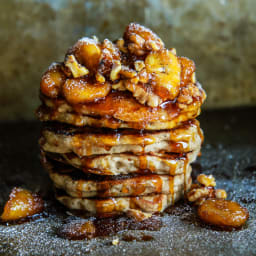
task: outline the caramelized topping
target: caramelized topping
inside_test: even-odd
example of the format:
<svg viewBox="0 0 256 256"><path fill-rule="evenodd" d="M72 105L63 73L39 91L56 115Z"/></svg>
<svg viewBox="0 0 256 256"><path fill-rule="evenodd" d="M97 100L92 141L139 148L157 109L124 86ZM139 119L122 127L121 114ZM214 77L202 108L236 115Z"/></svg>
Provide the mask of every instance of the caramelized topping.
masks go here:
<svg viewBox="0 0 256 256"><path fill-rule="evenodd" d="M27 190L21 188L17 188L15 187L12 191L7 202L4 207L4 210L1 216L1 220L4 222L11 222L26 218L42 212L44 208L44 204L42 198L38 195Z"/></svg>
<svg viewBox="0 0 256 256"><path fill-rule="evenodd" d="M245 223L249 217L249 214L247 209L243 207L242 207L237 203L235 202L222 199L215 199L211 198L213 199L207 199L204 203L199 206L198 210L198 214L201 220L202 220L208 224L225 228L237 228L245 224Z"/></svg>
<svg viewBox="0 0 256 256"><path fill-rule="evenodd" d="M67 52L64 64L53 65L43 76L41 84L41 92L48 97L55 98L62 96L58 92L63 91L62 95L70 104L79 104L102 99L107 96L111 89L131 92L134 98L141 104L146 104L151 107L156 107L168 100L174 100L179 94L180 88L188 85L196 83L195 76L195 67L194 62L184 57L178 58L174 47L169 50L165 49L162 40L150 30L138 24L132 23L126 28L123 38L119 39L114 43L107 39L100 43L97 39L93 39L85 37L77 41ZM188 90L190 98L182 99L183 109L185 104L189 104L192 102L191 97L198 97L193 95L194 90ZM80 79L76 80L73 79L85 77L87 77L86 93Z"/></svg>

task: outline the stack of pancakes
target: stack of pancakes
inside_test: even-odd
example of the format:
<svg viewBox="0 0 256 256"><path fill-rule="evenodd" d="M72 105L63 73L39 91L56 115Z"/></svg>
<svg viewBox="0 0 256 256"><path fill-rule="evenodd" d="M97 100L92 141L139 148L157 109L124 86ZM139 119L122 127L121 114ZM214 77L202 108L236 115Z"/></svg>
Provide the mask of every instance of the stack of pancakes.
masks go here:
<svg viewBox="0 0 256 256"><path fill-rule="evenodd" d="M106 39L101 43L95 38L83 38L67 51L64 63L53 63L42 77L40 98L43 103L36 112L43 125L40 142L42 161L57 189L56 198L68 208L88 212L94 215L107 216L125 214L142 219L156 212L161 212L181 198L191 185L191 164L200 152L203 137L199 122L193 118L199 115L201 106L206 97L204 91L196 80L194 62L184 57L177 57L175 49L167 50L159 37L150 30L133 22L127 27L123 37L114 43Z"/></svg>

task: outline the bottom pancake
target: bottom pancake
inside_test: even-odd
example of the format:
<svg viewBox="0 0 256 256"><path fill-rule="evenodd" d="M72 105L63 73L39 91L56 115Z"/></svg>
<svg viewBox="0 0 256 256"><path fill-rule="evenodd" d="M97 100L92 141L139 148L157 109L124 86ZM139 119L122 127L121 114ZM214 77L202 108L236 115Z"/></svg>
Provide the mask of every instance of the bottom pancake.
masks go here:
<svg viewBox="0 0 256 256"><path fill-rule="evenodd" d="M178 193L180 190L184 190L184 186L190 181L191 169L190 165L187 166L184 173L175 176L150 174L148 175L129 175L107 176L91 175L85 174L71 167L48 160L42 156L42 161L50 176L56 188L65 190L67 194L73 197L83 198L86 197L97 197L104 198L108 197L135 196L148 195L153 193L170 194Z"/></svg>
<svg viewBox="0 0 256 256"><path fill-rule="evenodd" d="M132 211L134 214L134 211L151 214L164 211L168 207L172 205L177 201L183 197L184 193L183 187L175 193L171 194L157 194L145 196L127 197L120 197L100 199L98 198L75 198L68 195L60 195L56 194L56 199L61 203L70 209L75 210L80 210L88 212L94 215L113 215L128 214ZM187 186L187 191L191 185L191 178Z"/></svg>

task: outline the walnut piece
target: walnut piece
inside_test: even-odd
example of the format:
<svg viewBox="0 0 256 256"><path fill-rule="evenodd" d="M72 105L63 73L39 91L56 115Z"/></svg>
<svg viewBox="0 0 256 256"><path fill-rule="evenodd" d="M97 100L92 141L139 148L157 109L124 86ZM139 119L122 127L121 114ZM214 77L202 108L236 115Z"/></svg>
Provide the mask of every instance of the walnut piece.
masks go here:
<svg viewBox="0 0 256 256"><path fill-rule="evenodd" d="M210 187L215 187L216 185L215 178L211 175L209 175L201 174L197 176L197 180L200 184L205 186L207 187L212 186Z"/></svg>
<svg viewBox="0 0 256 256"><path fill-rule="evenodd" d="M66 57L65 66L68 67L70 69L74 78L78 78L86 75L89 74L89 70L85 67L84 67L78 63L74 56L75 55L69 55Z"/></svg>
<svg viewBox="0 0 256 256"><path fill-rule="evenodd" d="M211 198L227 199L227 194L225 190L221 189L217 189L213 188L216 186L215 178L211 175L208 176L204 174L201 174L197 176L197 178L198 184L192 184L191 187L190 191L186 194L188 201L192 202L196 205L201 205L206 199Z"/></svg>
<svg viewBox="0 0 256 256"><path fill-rule="evenodd" d="M199 199L207 197L209 195L209 191L207 187L203 187L201 188L197 188L190 190L187 194L187 198L190 202L194 202L198 200Z"/></svg>
<svg viewBox="0 0 256 256"><path fill-rule="evenodd" d="M113 64L112 69L110 75L110 79L113 81L117 80L119 77L119 73L121 70L121 63L118 59L117 61L114 61Z"/></svg>

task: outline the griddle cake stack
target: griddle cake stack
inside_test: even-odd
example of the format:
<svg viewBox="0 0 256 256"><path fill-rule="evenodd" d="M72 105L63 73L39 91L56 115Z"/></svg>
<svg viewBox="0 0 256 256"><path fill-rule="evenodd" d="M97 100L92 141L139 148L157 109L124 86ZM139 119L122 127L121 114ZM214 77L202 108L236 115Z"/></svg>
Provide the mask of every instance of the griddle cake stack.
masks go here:
<svg viewBox="0 0 256 256"><path fill-rule="evenodd" d="M194 119L200 112L201 105L205 99L205 93L195 78L195 67L192 61L183 57L177 57L174 49L167 50L159 37L145 27L132 23L127 27L123 37L114 43L106 39L100 44L97 39L81 38L67 53L64 63L53 63L42 77L41 86L41 98L42 104L36 113L43 124L40 143L43 164L58 191L55 198L71 209L83 210L94 215L109 216L119 214L126 214L141 219L162 211L182 197L191 184L191 163L195 160L200 151L203 135L198 121Z"/></svg>

